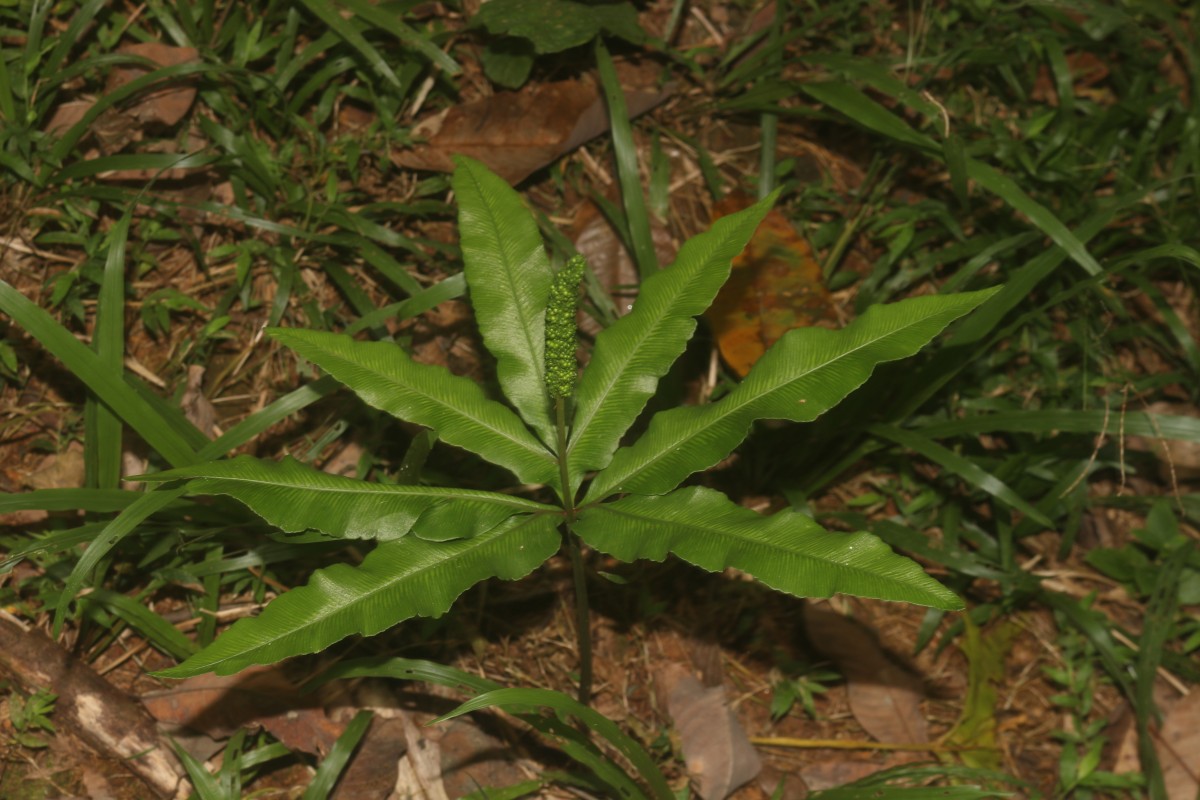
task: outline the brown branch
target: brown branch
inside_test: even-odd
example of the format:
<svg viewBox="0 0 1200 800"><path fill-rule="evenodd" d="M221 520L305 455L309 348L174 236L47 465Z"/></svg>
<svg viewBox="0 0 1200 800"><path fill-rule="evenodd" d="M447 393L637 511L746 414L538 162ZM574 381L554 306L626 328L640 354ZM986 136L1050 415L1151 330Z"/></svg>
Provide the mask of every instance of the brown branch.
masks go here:
<svg viewBox="0 0 1200 800"><path fill-rule="evenodd" d="M166 740L159 735L154 721L141 704L111 684L39 631L28 627L11 615L0 613L0 669L9 673L26 692L48 689L58 695L54 715L56 725L67 728L79 739L102 755L117 759L162 798L175 798L185 772Z"/></svg>

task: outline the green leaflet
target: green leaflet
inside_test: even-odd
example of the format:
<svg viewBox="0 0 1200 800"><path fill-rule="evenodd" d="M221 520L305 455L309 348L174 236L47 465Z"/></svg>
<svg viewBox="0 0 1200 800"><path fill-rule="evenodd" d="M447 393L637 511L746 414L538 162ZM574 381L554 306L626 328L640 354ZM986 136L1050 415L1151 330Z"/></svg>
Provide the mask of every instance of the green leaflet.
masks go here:
<svg viewBox="0 0 1200 800"><path fill-rule="evenodd" d="M177 667L158 673L162 677L181 678L214 671L218 674L233 674L253 664L267 664L298 655L317 652L352 634L373 635L414 616L437 616L445 612L459 595L476 583L492 576L512 581L525 576L556 552L561 542L555 516L523 514L471 539L436 544L412 537L380 543L357 567L340 563L314 573L308 584L277 597L258 617L240 620L215 642Z"/></svg>
<svg viewBox="0 0 1200 800"><path fill-rule="evenodd" d="M740 253L777 197L777 193L740 212L718 220L710 230L685 242L673 266L650 277L643 284L633 310L597 336L595 348L578 386L568 456L570 478L573 483L587 471L607 466L622 435L629 429L656 388L659 379L683 351L696 326L694 317L706 310L729 275L731 260Z"/></svg>
<svg viewBox="0 0 1200 800"><path fill-rule="evenodd" d="M735 504L719 492L700 487L690 487L661 496L634 496L585 509L572 528L588 544L625 562L640 558L663 561L668 552L713 573L732 567L745 571L773 589L803 597L826 597L836 592L948 609L964 607L958 597L929 576L913 560L897 555L877 537L867 533L844 534L828 532L807 516L787 510L766 517Z"/></svg>
<svg viewBox="0 0 1200 800"><path fill-rule="evenodd" d="M671 490L691 473L708 468L732 451L745 437L754 419L812 420L836 404L867 379L877 364L913 355L952 321L969 312L998 290L990 290L945 296L920 297L872 308L844 329L803 328L790 331L769 349L735 390L717 403L672 409L655 415L647 432L634 445L618 450L608 468L597 475L583 502L596 501L616 492L661 494Z"/></svg>
<svg viewBox="0 0 1200 800"><path fill-rule="evenodd" d="M444 441L476 453L486 459L509 469L523 482L557 485L557 469L551 455L508 408L487 398L482 388L470 379L453 375L444 368L416 363L396 344L385 342L357 342L343 335L307 330L274 328L269 331L271 335L351 388L367 403L399 418L433 428Z"/></svg>
<svg viewBox="0 0 1200 800"><path fill-rule="evenodd" d="M497 377L504 393L522 417L547 444L555 441L554 426L550 416L544 377L544 315L553 274L535 221L513 189L479 162L463 156L456 156L452 185L458 198L460 241L464 259L464 270L472 303L485 345L497 360Z"/></svg>
<svg viewBox="0 0 1200 800"><path fill-rule="evenodd" d="M289 457L279 462L264 461L247 456L143 476L140 480L153 481L186 480L189 494L223 494L236 498L272 525L292 534L313 528L333 537L359 539L397 539L414 529L419 537L440 541L469 537L493 527L511 515L536 511L558 512L558 508L499 493L459 489L371 483L314 470Z"/></svg>

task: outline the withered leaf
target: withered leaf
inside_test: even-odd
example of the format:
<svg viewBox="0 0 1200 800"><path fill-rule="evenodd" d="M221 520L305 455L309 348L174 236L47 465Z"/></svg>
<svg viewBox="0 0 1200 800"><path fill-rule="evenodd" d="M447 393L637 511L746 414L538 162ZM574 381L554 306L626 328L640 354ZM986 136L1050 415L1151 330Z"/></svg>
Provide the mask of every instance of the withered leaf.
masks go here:
<svg viewBox="0 0 1200 800"><path fill-rule="evenodd" d="M427 142L414 148L392 152L392 161L398 165L414 169L449 172L454 170L452 155L463 154L479 160L510 183L515 184L590 139L608 130L608 118L603 99L592 80L571 80L531 85L520 91L497 93L487 98L452 107L423 120L413 130ZM631 117L645 112L665 99L668 90L626 90L625 94Z"/></svg>
<svg viewBox="0 0 1200 800"><path fill-rule="evenodd" d="M847 680L849 705L856 719L870 735L881 742L896 743L924 743L929 741L926 719L921 712L922 684L918 678L889 659L870 630L851 618L806 603L805 622L809 638L824 655L834 661Z"/></svg>
<svg viewBox="0 0 1200 800"><path fill-rule="evenodd" d="M761 769L761 761L725 696L723 687L705 687L679 665L671 665L661 673L660 684L667 690L668 710L679 735L688 773L695 783L698 795L704 800L723 800L739 787L757 776Z"/></svg>

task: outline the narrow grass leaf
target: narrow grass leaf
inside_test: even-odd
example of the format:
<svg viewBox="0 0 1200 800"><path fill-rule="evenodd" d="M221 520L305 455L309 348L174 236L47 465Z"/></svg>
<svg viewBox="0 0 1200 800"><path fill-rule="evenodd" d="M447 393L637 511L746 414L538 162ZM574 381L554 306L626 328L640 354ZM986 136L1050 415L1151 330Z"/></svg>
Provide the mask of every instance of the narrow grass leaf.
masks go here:
<svg viewBox="0 0 1200 800"><path fill-rule="evenodd" d="M300 0L305 7L362 56L370 67L397 88L403 88L403 84L379 51L365 39L355 25L342 17L338 10L332 3L325 0Z"/></svg>
<svg viewBox="0 0 1200 800"><path fill-rule="evenodd" d="M52 630L55 637L60 633L72 601L89 578L96 566L108 552L153 514L165 508L184 494L184 488L172 487L142 494L106 526L103 530L88 546L76 563L66 581L56 608Z"/></svg>
<svg viewBox="0 0 1200 800"><path fill-rule="evenodd" d="M195 462L195 455L191 447L124 382L121 371L111 369L93 352L47 313L8 284L0 280L0 309L22 327L63 364L152 447L174 466L181 466Z"/></svg>
<svg viewBox="0 0 1200 800"><path fill-rule="evenodd" d="M1122 415L1099 410L1089 411L1058 408L1056 409L1026 410L975 415L924 425L920 428L922 435L931 438L943 438L951 436L972 436L982 433L998 432L1043 434L1074 433L1125 435L1200 442L1200 419L1181 415L1165 415L1131 412Z"/></svg>
<svg viewBox="0 0 1200 800"><path fill-rule="evenodd" d="M0 515L17 511L34 509L52 511L80 510L96 513L119 511L125 508L137 499L142 493L117 489L44 489L33 491L0 495Z"/></svg>
<svg viewBox="0 0 1200 800"><path fill-rule="evenodd" d="M556 465L549 452L508 408L486 397L482 388L472 380L452 374L443 367L416 363L398 345L387 342L358 342L346 336L318 331L276 328L269 331L272 336L324 370L349 387L370 405L401 419L434 428L444 441L474 452L486 459L509 469L523 482L557 484Z"/></svg>
<svg viewBox="0 0 1200 800"><path fill-rule="evenodd" d="M337 538L394 540L408 533L423 516L441 506L455 507L456 515L441 522L462 525L456 530L447 530L443 539L466 538L493 526L512 514L559 511L556 507L500 493L459 489L373 483L318 471L288 457L279 462L266 461L243 455L230 460L216 461L192 467L141 476L140 480L159 481L186 480L189 494L220 494L234 497L271 524L289 533L313 529Z"/></svg>
<svg viewBox="0 0 1200 800"><path fill-rule="evenodd" d="M318 767L312 780L302 796L302 800L326 800L330 795L334 786L348 763L351 756L366 733L373 719L373 711L365 709L357 713L338 738Z"/></svg>
<svg viewBox="0 0 1200 800"><path fill-rule="evenodd" d="M473 696L503 688L498 684L485 678L434 662L400 658L364 658L337 664L305 685L301 691L310 692L332 680L360 677L375 677L422 681L439 685ZM638 800L646 797L640 788L616 765L593 745L585 735L556 717L548 717L536 712L527 714L513 708L512 714L552 741L568 756L591 770L617 796L627 800Z"/></svg>
<svg viewBox="0 0 1200 800"><path fill-rule="evenodd" d="M97 588L88 593L86 602L103 606L126 622L152 644L176 659L183 659L195 653L197 649L196 645L175 627L138 601L126 595L105 589Z"/></svg>
<svg viewBox="0 0 1200 800"><path fill-rule="evenodd" d="M497 376L503 390L523 418L548 445L556 440L544 380L544 314L553 273L535 220L514 190L477 160L457 155L452 182L459 204L459 226L466 279L484 343L497 360Z"/></svg>
<svg viewBox="0 0 1200 800"><path fill-rule="evenodd" d="M595 39L595 53L598 73L608 109L623 204L633 246L633 255L641 277L645 279L656 272L659 266L649 223L638 162L637 151L623 91L611 57L600 36Z"/></svg>
<svg viewBox="0 0 1200 800"><path fill-rule="evenodd" d="M122 374L124 355L124 301L126 244L132 216L131 210L127 210L110 232L106 257L98 298L93 344L102 365L114 374ZM89 487L101 489L116 489L120 482L122 462L122 424L116 413L93 394L89 394L85 406L85 464L86 482Z"/></svg>
<svg viewBox="0 0 1200 800"><path fill-rule="evenodd" d="M827 597L838 592L860 596L911 603L952 610L964 607L958 597L925 573L917 563L898 555L871 533L844 534L828 532L809 517L789 509L767 517L737 505L721 493L701 487L690 487L662 496L630 496L614 502L585 508L572 529L588 544L625 562L643 558L662 562L668 552L711 573L734 567L750 574L771 588L801 597Z"/></svg>
<svg viewBox="0 0 1200 800"><path fill-rule="evenodd" d="M916 452L957 476L969 484L992 496L1001 502L1022 513L1049 529L1055 529L1055 523L1022 498L1004 482L972 462L928 438L916 432L889 425L874 425L867 428L868 432Z"/></svg>
<svg viewBox="0 0 1200 800"><path fill-rule="evenodd" d="M189 753L172 739L172 745L177 755L184 766L192 786L200 800L227 800L227 795L222 790L215 776L209 772L205 764Z"/></svg>
<svg viewBox="0 0 1200 800"><path fill-rule="evenodd" d="M358 566L339 564L315 572L308 584L277 597L258 617L240 620L211 645L178 666L158 674L163 677L182 678L214 671L225 676L255 664L269 664L289 657L318 652L352 634L374 635L414 616L438 616L445 612L459 595L478 582L491 577L513 580L526 576L558 550L560 541L555 518L544 515L519 516L471 539L436 544L412 537L380 543Z"/></svg>
<svg viewBox="0 0 1200 800"><path fill-rule="evenodd" d="M594 353L577 387L568 454L569 474L573 484L584 472L607 466L621 438L637 418L662 377L685 348L696 327L695 317L706 309L728 277L732 260L740 253L778 196L774 194L747 209L716 221L712 229L689 240L682 247L673 266L649 277L643 284L633 310L597 335Z"/></svg>
<svg viewBox="0 0 1200 800"><path fill-rule="evenodd" d="M463 71L457 62L426 37L400 20L396 10L392 9L384 9L363 0L336 0L338 4L350 10L355 14L372 25L393 35L403 44L415 50L452 76L458 75Z"/></svg>
<svg viewBox="0 0 1200 800"><path fill-rule="evenodd" d="M712 466L734 449L746 435L752 422L758 419L784 419L799 422L815 419L865 382L877 364L914 355L951 322L971 311L994 293L995 289L957 295L916 297L894 304L873 307L844 329L803 328L790 331L764 354L734 391L716 403L672 409L655 415L647 432L631 446L618 450L608 468L598 474L585 496L585 502L601 499L617 491L657 495L671 490L692 473Z"/></svg>
<svg viewBox="0 0 1200 800"><path fill-rule="evenodd" d="M389 319L400 321L414 317L446 301L460 297L466 292L465 276L461 273L449 277L419 292L404 300L373 310L345 328L347 334L352 335L360 331L379 325Z"/></svg>
<svg viewBox="0 0 1200 800"><path fill-rule="evenodd" d="M503 688L490 691L473 698L434 721L439 722L454 718L473 711L494 707L510 710L524 710L530 708L548 708L561 715L568 715L579 720L590 730L601 736L623 754L632 763L658 800L674 800L675 796L656 765L642 747L605 716L560 692L544 689L516 688Z"/></svg>
<svg viewBox="0 0 1200 800"><path fill-rule="evenodd" d="M1103 271L1081 240L1074 234L1048 209L1033 199L1010 178L984 163L967 157L965 163L967 174L981 186L999 197L1015 210L1023 214L1063 250L1091 276ZM812 97L844 114L862 126L919 149L928 154L936 156L941 155L941 147L931 138L914 130L904 121L854 87L843 83L823 83L805 84L800 87Z"/></svg>

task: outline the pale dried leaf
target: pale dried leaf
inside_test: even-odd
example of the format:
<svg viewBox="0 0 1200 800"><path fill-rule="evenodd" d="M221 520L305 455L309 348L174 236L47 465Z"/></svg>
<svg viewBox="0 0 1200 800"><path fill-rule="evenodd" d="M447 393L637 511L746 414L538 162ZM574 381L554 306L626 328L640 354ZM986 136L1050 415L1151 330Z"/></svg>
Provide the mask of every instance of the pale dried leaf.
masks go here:
<svg viewBox="0 0 1200 800"><path fill-rule="evenodd" d="M761 761L726 698L722 687L705 687L678 665L669 665L661 674L659 683L667 692L669 714L679 735L688 773L694 782L698 794L704 800L723 800L739 787L757 776L761 769Z"/></svg>
<svg viewBox="0 0 1200 800"><path fill-rule="evenodd" d="M923 743L929 741L927 723L921 711L922 685L918 678L889 659L882 649L873 633L855 620L814 606L810 603L805 605L805 620L809 638L822 653L836 663L847 681L849 705L856 719L870 735L881 742L898 743Z"/></svg>
<svg viewBox="0 0 1200 800"><path fill-rule="evenodd" d="M1169 800L1193 800L1200 795L1200 691L1194 691L1177 701L1166 714L1161 732L1155 741Z"/></svg>
<svg viewBox="0 0 1200 800"><path fill-rule="evenodd" d="M29 488L35 490L71 488L77 488L83 485L85 470L83 446L73 441L63 453L48 455L39 463L38 467L25 478L25 485Z"/></svg>
<svg viewBox="0 0 1200 800"><path fill-rule="evenodd" d="M408 748L404 758L400 759L397 779L389 800L449 800L441 778L441 758L439 745L430 738L425 736L408 715L402 715L404 733Z"/></svg>
<svg viewBox="0 0 1200 800"><path fill-rule="evenodd" d="M185 416L190 422L208 438L213 438L216 421L216 409L203 393L203 380L206 370L205 366L193 364L188 367L185 391L181 398L180 403Z"/></svg>

